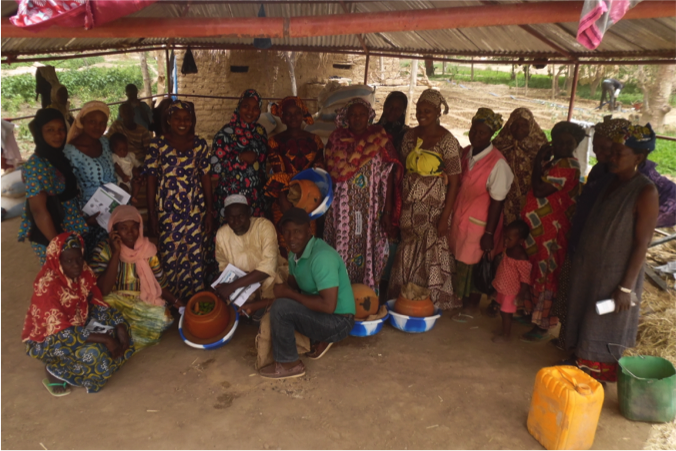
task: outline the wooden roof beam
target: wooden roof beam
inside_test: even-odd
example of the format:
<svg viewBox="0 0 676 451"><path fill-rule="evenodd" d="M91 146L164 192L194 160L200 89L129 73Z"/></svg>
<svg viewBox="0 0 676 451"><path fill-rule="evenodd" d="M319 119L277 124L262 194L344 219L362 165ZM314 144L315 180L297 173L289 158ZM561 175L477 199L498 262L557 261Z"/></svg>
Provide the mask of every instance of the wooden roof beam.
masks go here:
<svg viewBox="0 0 676 451"><path fill-rule="evenodd" d="M82 28L52 27L39 32L34 32L12 25L8 19L2 19L1 38L161 38L166 37L187 38L229 36L246 37L294 38L391 32L538 24L545 23L578 22L583 1L547 1L496 5L425 9L316 16L286 17L246 17L224 18L205 17L173 18L125 17L89 30ZM645 0L627 12L624 19L644 19L676 16L676 2L669 1Z"/></svg>

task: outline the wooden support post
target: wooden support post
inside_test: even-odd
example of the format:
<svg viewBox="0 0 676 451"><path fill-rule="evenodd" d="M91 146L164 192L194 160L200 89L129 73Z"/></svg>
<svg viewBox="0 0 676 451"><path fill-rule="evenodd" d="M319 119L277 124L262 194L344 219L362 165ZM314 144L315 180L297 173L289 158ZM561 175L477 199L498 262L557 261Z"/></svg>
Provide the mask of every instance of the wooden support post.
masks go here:
<svg viewBox="0 0 676 451"><path fill-rule="evenodd" d="M364 80L364 85L368 85L369 66L370 60L370 54L368 53L366 53L365 69Z"/></svg>
<svg viewBox="0 0 676 451"><path fill-rule="evenodd" d="M166 89L166 94L172 94L173 84L173 77L170 70L171 66L169 55L169 50L167 46L165 49L166 72L166 83L165 81Z"/></svg>
<svg viewBox="0 0 676 451"><path fill-rule="evenodd" d="M575 97L577 88L579 74L579 70L580 64L575 62L573 79L571 89L571 94L567 118L567 121L570 121L572 118L575 101Z"/></svg>
<svg viewBox="0 0 676 451"><path fill-rule="evenodd" d="M413 105L413 97L415 92L415 88L417 83L418 61L417 59L411 61L410 68L410 82L408 96L408 101L405 122L408 126L410 123L410 116L412 111Z"/></svg>

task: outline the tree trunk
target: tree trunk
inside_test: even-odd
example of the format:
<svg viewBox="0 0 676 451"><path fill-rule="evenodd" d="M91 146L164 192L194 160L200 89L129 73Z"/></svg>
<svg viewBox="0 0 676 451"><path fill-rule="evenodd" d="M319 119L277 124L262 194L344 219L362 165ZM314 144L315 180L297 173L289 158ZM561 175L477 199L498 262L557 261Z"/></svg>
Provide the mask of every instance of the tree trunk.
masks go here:
<svg viewBox="0 0 676 451"><path fill-rule="evenodd" d="M410 118L414 102L413 96L414 96L416 84L417 84L418 62L419 60L415 59L411 61L410 68L410 80L408 96L408 101L405 122L408 126L410 123Z"/></svg>
<svg viewBox="0 0 676 451"><path fill-rule="evenodd" d="M424 60L425 64L425 69L427 77L430 77L434 75L434 63L433 59L426 59Z"/></svg>
<svg viewBox="0 0 676 451"><path fill-rule="evenodd" d="M381 82L385 80L385 70L384 57L380 56L382 57L379 57L379 66L380 78Z"/></svg>
<svg viewBox="0 0 676 451"><path fill-rule="evenodd" d="M471 67L471 74L470 81L473 82L474 80L474 63L472 58Z"/></svg>
<svg viewBox="0 0 676 451"><path fill-rule="evenodd" d="M590 93L591 97L594 97L596 93L598 87L601 83L604 78L605 70L605 66L603 65L598 65L596 68L595 78L594 79L590 85Z"/></svg>
<svg viewBox="0 0 676 451"><path fill-rule="evenodd" d="M447 63L445 60L442 64L442 74L445 74L446 72L447 67Z"/></svg>
<svg viewBox="0 0 676 451"><path fill-rule="evenodd" d="M166 86L166 66L165 55L163 50L159 50L154 52L154 57L157 63L158 70L157 85L157 94L163 94L167 93Z"/></svg>
<svg viewBox="0 0 676 451"><path fill-rule="evenodd" d="M140 52L139 57L141 66L143 81L143 93L142 97L148 97L152 95L152 87L151 80L149 74L147 62L147 57L146 52ZM152 98L144 101L152 107Z"/></svg>
<svg viewBox="0 0 676 451"><path fill-rule="evenodd" d="M529 70L530 66L529 65L525 65L527 66L524 66L525 85L525 91L527 96L529 84Z"/></svg>
<svg viewBox="0 0 676 451"><path fill-rule="evenodd" d="M657 132L663 131L665 115L671 111L671 107L668 102L674 85L676 74L676 65L661 65L657 68L656 75L652 82L647 88L647 95L646 97L648 106L644 105L643 114L641 120L642 123L650 123Z"/></svg>
<svg viewBox="0 0 676 451"><path fill-rule="evenodd" d="M570 96L572 90L572 86L574 74L574 65L568 65L568 68L566 76L565 89L567 95Z"/></svg>
<svg viewBox="0 0 676 451"><path fill-rule="evenodd" d="M554 64L551 65L552 75L552 83L551 96L552 100L556 98L558 85L558 74L556 70L556 68Z"/></svg>
<svg viewBox="0 0 676 451"><path fill-rule="evenodd" d="M295 74L296 52L285 52L284 57L288 64L290 80L291 84L291 91L293 96L297 96L297 84Z"/></svg>

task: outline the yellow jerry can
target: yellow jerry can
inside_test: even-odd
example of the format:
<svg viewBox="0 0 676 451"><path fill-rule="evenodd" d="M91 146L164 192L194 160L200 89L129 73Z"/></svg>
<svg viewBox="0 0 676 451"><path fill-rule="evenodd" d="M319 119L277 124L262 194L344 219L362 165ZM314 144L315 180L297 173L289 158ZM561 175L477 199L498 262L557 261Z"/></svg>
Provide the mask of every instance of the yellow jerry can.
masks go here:
<svg viewBox="0 0 676 451"><path fill-rule="evenodd" d="M591 449L604 400L604 390L600 383L576 367L570 366L556 366L541 369L537 374L527 424L528 431L548 450L559 450L563 449L580 450Z"/></svg>

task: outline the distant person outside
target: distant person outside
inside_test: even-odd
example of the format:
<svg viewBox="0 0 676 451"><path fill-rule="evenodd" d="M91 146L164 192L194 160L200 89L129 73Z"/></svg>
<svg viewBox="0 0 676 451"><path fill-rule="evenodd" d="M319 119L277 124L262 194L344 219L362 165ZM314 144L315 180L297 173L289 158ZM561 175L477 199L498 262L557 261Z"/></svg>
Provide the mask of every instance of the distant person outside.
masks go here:
<svg viewBox="0 0 676 451"><path fill-rule="evenodd" d="M609 78L611 79L605 79L602 83L602 92L600 104L598 109L602 109L604 105L604 101L608 95L608 102L606 102L610 104L610 110L613 111L616 109L615 102L621 91L624 87L623 83L615 79Z"/></svg>

